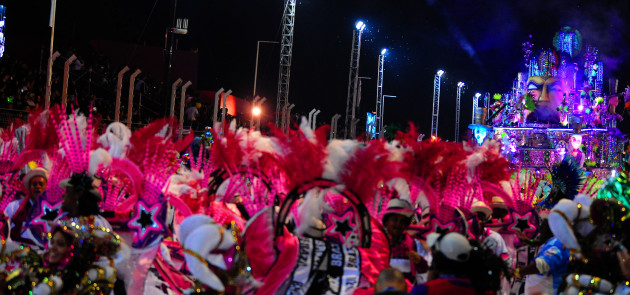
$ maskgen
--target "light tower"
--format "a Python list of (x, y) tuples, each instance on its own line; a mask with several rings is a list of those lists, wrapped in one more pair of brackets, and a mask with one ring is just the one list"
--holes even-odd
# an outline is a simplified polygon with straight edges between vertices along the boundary
[(473, 99), (472, 114), (471, 124), (475, 124), (475, 114), (478, 107), (478, 100), (481, 95), (481, 93), (476, 93)]
[(382, 138), (383, 134), (382, 130), (383, 124), (382, 118), (383, 112), (383, 79), (384, 63), (384, 59), (387, 49), (382, 49), (382, 50), (379, 56), (378, 63), (378, 71), (377, 86), (376, 109), (376, 114), (375, 125), (376, 129), (375, 136), (377, 138)]
[(362, 31), (363, 31), (366, 25), (362, 21), (358, 21), (355, 25), (355, 30), (353, 30), (353, 36), (349, 75), (346, 110), (344, 128), (344, 138), (348, 138), (349, 133), (354, 135), (354, 122), (358, 109), (357, 102), (357, 98), (359, 74), (359, 63)]
[(457, 86), (458, 86), (457, 90), (456, 107), (456, 111), (455, 132), (455, 142), (459, 142), (459, 134), (460, 114), (461, 94), (463, 86), (465, 85), (464, 82), (458, 82)]
[(289, 90), (290, 72), (291, 60), (292, 56), (293, 34), (294, 30), (295, 14), (296, 0), (286, 0), (283, 16), (283, 21), (281, 42), (280, 61), (279, 71), (278, 90), (276, 105), (275, 123), (277, 127), (280, 123), (280, 116), (285, 105), (289, 104), (288, 103)]
[(434, 77), (434, 87), (433, 104), (432, 117), (431, 134), (432, 138), (437, 138), (438, 125), (439, 113), (439, 103), (440, 91), (441, 77), (444, 73), (443, 69), (438, 71)]

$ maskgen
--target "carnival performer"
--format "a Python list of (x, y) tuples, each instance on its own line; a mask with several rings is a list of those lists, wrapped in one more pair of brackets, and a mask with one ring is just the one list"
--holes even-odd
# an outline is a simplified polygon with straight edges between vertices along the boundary
[(100, 215), (100, 210), (99, 203), (101, 200), (101, 195), (95, 186), (97, 181), (85, 172), (80, 173), (73, 173), (69, 179), (62, 180), (58, 185), (66, 191), (63, 195), (63, 201), (61, 207), (65, 214), (59, 217), (61, 219), (65, 218), (86, 217), (93, 217), (95, 225), (111, 230), (112, 228), (108, 221)]
[(472, 248), (467, 239), (460, 234), (456, 233), (441, 234), (431, 233), (427, 238), (427, 243), (433, 251), (433, 261), (431, 265), (431, 269), (435, 274), (436, 278), (415, 287), (411, 290), (411, 294), (417, 295), (428, 294), (448, 294), (469, 295), (478, 294), (474, 286), (468, 275), (468, 262)]
[(486, 225), (492, 218), (492, 209), (482, 201), (476, 201), (471, 205), (471, 210), (480, 226), (481, 232), (479, 239), (487, 248), (491, 250), (504, 261), (506, 265), (511, 266), (512, 260), (508, 252), (508, 249), (502, 236), (498, 233), (491, 230)]
[(568, 248), (567, 250), (557, 238), (551, 237), (541, 246), (534, 260), (529, 264), (523, 267), (516, 268), (513, 275), (517, 278), (525, 277), (525, 294), (558, 294), (558, 289), (564, 278), (570, 259), (570, 254)]
[(391, 256), (390, 263), (391, 267), (395, 268), (402, 272), (407, 280), (412, 284), (416, 283), (416, 274), (426, 273), (428, 269), (428, 262), (417, 253), (423, 252), (423, 245), (418, 241), (414, 239), (408, 234), (404, 232), (410, 224), (414, 211), (411, 205), (405, 200), (394, 198), (389, 201), (383, 220), (383, 224), (386, 230), (388, 236), (391, 249)]
[(40, 167), (36, 167), (28, 172), (24, 177), (22, 181), (27, 193), (26, 197), (12, 201), (5, 210), (5, 214), (11, 221), (10, 237), (14, 240), (29, 245), (35, 245), (44, 247), (35, 241), (37, 241), (30, 230), (25, 227), (25, 223), (31, 220), (33, 212), (33, 208), (38, 205), (38, 197), (46, 190), (49, 174), (47, 169)]

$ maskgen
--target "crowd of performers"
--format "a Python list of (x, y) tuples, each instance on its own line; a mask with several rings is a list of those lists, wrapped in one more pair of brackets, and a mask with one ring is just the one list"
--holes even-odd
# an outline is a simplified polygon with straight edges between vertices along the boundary
[(4, 213), (0, 254), (0, 294), (388, 294), (524, 294), (629, 294), (630, 186), (623, 170), (610, 179), (596, 179), (569, 159), (546, 171), (514, 170), (500, 154), (499, 142), (487, 141), (482, 145), (423, 140), (411, 125), (408, 133), (400, 133), (395, 141), (326, 140), (326, 126), (313, 131), (304, 125), (287, 133), (275, 129), (268, 136), (252, 130), (214, 126), (212, 144), (199, 144), (192, 136), (177, 138), (176, 122), (164, 118), (134, 132), (117, 122), (100, 131), (93, 115), (51, 110), (32, 112), (27, 123), (15, 123), (0, 133), (1, 209)]

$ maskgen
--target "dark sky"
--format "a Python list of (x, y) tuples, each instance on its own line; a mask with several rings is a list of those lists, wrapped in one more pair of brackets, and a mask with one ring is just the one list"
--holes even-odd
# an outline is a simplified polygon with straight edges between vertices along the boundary
[[(361, 51), (360, 75), (373, 78), (363, 83), (362, 112), (373, 111), (375, 105), (377, 58), (381, 48), (390, 49), (385, 62), (384, 93), (398, 97), (385, 102), (385, 124), (414, 121), (425, 134), (430, 132), (433, 85), (433, 76), (438, 69), (443, 69), (439, 135), (447, 139), (454, 138), (454, 124), (456, 85), (460, 80), (466, 83), (462, 97), (462, 133), (470, 122), (472, 97), (477, 92), (508, 92), (517, 73), (525, 70), (520, 44), (530, 40), (536, 50), (551, 48), (553, 35), (563, 26), (573, 26), (581, 32), (585, 43), (597, 46), (605, 64), (606, 80), (610, 77), (619, 78), (619, 88), (630, 84), (630, 0), (613, 1), (535, 0), (530, 1), (494, 0), (353, 0), (300, 0), (297, 5), (289, 101), (296, 104), (294, 111), (306, 114), (312, 108), (322, 109), (319, 120), (329, 121), (334, 113), (344, 114), (353, 24), (360, 19), (366, 22)], [(178, 0), (177, 16), (189, 18), (189, 34), (178, 39), (179, 50), (199, 49), (199, 85), (193, 85), (195, 89), (215, 90), (221, 87), (233, 90), (236, 96), (246, 98), (252, 95), (257, 40), (279, 40), (283, 1), (232, 1)], [(82, 0), (59, 0), (56, 33), (58, 46), (74, 44), (93, 39), (102, 39), (144, 44), (162, 47), (171, 4), (171, 0)], [(49, 0), (11, 0), (4, 3), (7, 8), (7, 45), (12, 51), (21, 46), (37, 55), (41, 46), (49, 42), (47, 29)], [(276, 99), (279, 46), (264, 44), (260, 51), (258, 92), (274, 103)], [(19, 45), (11, 42), (12, 38), (22, 40)]]

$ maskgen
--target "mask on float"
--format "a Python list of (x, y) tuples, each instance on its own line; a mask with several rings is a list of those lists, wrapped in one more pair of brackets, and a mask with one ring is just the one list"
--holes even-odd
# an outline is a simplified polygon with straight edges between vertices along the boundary
[(552, 122), (559, 121), (560, 115), (557, 108), (562, 105), (565, 89), (563, 80), (557, 77), (537, 76), (531, 76), (527, 82), (527, 94), (531, 95), (532, 99), (535, 103), (536, 109), (533, 114), (528, 117), (528, 121), (545, 121)]

